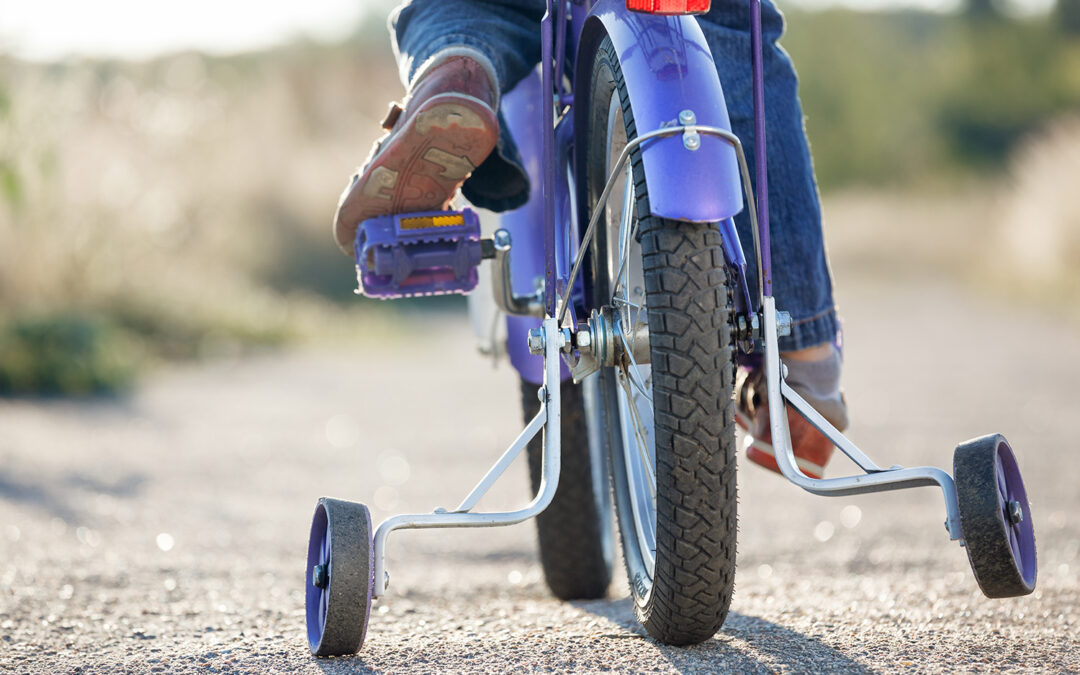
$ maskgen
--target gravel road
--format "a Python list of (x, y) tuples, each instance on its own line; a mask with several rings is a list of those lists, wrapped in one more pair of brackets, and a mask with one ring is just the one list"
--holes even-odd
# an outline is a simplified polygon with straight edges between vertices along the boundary
[[(847, 388), (854, 419), (850, 435), (878, 462), (949, 466), (956, 442), (994, 430), (1007, 434), (1018, 452), (1033, 504), (1041, 570), (1037, 593), (1019, 600), (985, 600), (970, 574), (964, 551), (944, 534), (941, 496), (933, 489), (838, 499), (816, 498), (753, 466), (740, 466), (740, 537), (737, 589), (728, 621), (715, 639), (694, 648), (667, 648), (648, 639), (636, 625), (621, 572), (607, 600), (562, 604), (547, 595), (538, 566), (532, 524), (487, 531), (405, 532), (390, 540), (392, 587), (373, 612), (366, 646), (355, 659), (314, 660), (308, 653), (303, 628), (304, 555), (311, 509), (321, 494), (368, 502), (376, 520), (400, 511), (453, 505), (520, 429), (514, 375), (475, 356), (463, 322), (443, 322), (438, 345), (419, 330), (376, 351), (311, 351), (225, 361), (158, 373), (128, 399), (85, 402), (21, 400), (0, 401), (0, 671), (7, 672), (487, 672), (508, 670), (713, 672), (921, 671), (1080, 671), (1080, 445), (1077, 441), (1080, 332), (1036, 312), (971, 295), (950, 283), (892, 279), (888, 282), (842, 279), (847, 345)], [(515, 467), (486, 503), (514, 507), (526, 494), (524, 467)]]

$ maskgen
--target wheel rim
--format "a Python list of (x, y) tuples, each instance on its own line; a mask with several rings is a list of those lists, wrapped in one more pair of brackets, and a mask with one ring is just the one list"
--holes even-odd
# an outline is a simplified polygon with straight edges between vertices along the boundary
[[(647, 310), (641, 248), (636, 236), (638, 223), (635, 212), (635, 197), (632, 170), (627, 162), (624, 181), (614, 187), (605, 211), (607, 288), (611, 291), (607, 302), (614, 310), (614, 333), (627, 357), (613, 367), (620, 442), (615, 450), (622, 453), (631, 508), (634, 515), (634, 532), (645, 570), (650, 580), (654, 576), (656, 543), (656, 468), (655, 435), (651, 365), (637, 363), (633, 356), (639, 327), (647, 327)], [(613, 96), (609, 105), (608, 131), (607, 173), (609, 176), (628, 140), (618, 96)]]
[(320, 643), (325, 629), (329, 591), (329, 583), (322, 587), (315, 585), (313, 570), (318, 565), (324, 565), (326, 570), (330, 570), (330, 559), (331, 545), (327, 514), (324, 506), (319, 504), (314, 514), (309, 544), (306, 573), (306, 619), (309, 643), (314, 651)]
[[(1025, 583), (1029, 586), (1034, 586), (1037, 569), (1033, 525), (1026, 492), (1016, 459), (1009, 445), (1002, 440), (997, 446), (996, 457), (996, 473), (999, 503), (1015, 565)], [(1012, 517), (1013, 504), (1020, 515), (1019, 519)]]

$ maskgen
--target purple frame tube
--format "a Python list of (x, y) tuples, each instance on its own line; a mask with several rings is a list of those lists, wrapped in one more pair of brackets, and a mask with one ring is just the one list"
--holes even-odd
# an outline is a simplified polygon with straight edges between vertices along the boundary
[[(545, 265), (545, 302), (547, 316), (554, 316), (556, 309), (556, 281), (557, 275), (554, 220), (555, 216), (555, 162), (553, 62), (553, 0), (547, 0), (547, 10), (541, 22), (541, 35), (542, 45), (541, 68), (542, 90), (541, 95), (543, 138), (542, 151), (544, 175), (542, 189), (544, 201), (543, 206), (544, 251)], [(556, 10), (557, 16), (563, 16), (563, 11)]]
[(761, 268), (762, 289), (765, 296), (772, 296), (771, 253), (768, 200), (768, 191), (763, 63), (761, 8), (760, 0), (750, 0), (751, 39), (755, 138), (754, 143), (756, 170), (756, 197), (758, 214), (759, 240), (761, 260)]

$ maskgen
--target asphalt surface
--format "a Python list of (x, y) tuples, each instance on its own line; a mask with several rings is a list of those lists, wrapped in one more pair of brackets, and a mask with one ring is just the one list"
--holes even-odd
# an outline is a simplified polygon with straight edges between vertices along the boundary
[[(366, 645), (357, 657), (316, 661), (305, 644), (302, 594), (307, 531), (314, 502), (323, 494), (368, 502), (377, 520), (396, 512), (454, 505), (520, 429), (516, 384), (509, 367), (494, 368), (474, 352), (463, 322), (446, 321), (376, 349), (295, 353), (225, 361), (158, 373), (128, 399), (84, 402), (21, 400), (0, 401), (0, 672), (343, 672), (644, 671), (683, 672), (1080, 671), (1080, 446), (1077, 442), (1080, 331), (1043, 314), (972, 295), (948, 283), (908, 280), (842, 282), (847, 344), (847, 390), (855, 423), (849, 435), (880, 463), (951, 465), (955, 443), (993, 430), (1007, 434), (1019, 454), (1034, 511), (1041, 573), (1036, 594), (1017, 600), (987, 600), (977, 589), (962, 548), (946, 538), (940, 495), (933, 489), (838, 499), (814, 497), (755, 467), (740, 464), (740, 539), (736, 593), (728, 621), (716, 638), (693, 648), (670, 648), (651, 641), (636, 624), (621, 571), (606, 600), (563, 604), (548, 596), (538, 566), (531, 523), (500, 530), (401, 533), (390, 539), (391, 592), (374, 607)], [(493, 507), (515, 506), (526, 497), (526, 471), (517, 465), (485, 503)]]

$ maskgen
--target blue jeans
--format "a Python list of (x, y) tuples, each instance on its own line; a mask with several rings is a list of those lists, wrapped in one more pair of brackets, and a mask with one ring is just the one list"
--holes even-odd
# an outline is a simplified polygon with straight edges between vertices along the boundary
[[(798, 81), (790, 59), (777, 42), (784, 28), (782, 15), (769, 0), (762, 0), (769, 168), (769, 192), (774, 290), (778, 307), (791, 313), (794, 324), (792, 334), (779, 341), (783, 352), (837, 341), (839, 324), (832, 296), (832, 282), (824, 249), (820, 204), (798, 94)], [(403, 80), (408, 82), (423, 62), (443, 48), (469, 46), (487, 55), (496, 71), (501, 91), (509, 91), (534, 68), (540, 59), (540, 22), (545, 10), (545, 0), (408, 0), (391, 15), (391, 29)], [(713, 0), (711, 11), (698, 19), (711, 49), (724, 90), (733, 130), (746, 148), (752, 148), (754, 139), (748, 2), (744, 0)], [(529, 186), (512, 138), (505, 134), (496, 151), (467, 181), (462, 191), (475, 205), (500, 211), (519, 206), (527, 199)], [(749, 219), (746, 208), (735, 219), (748, 260), (754, 260)], [(751, 264), (749, 286), (756, 289), (756, 271)], [(747, 152), (752, 176), (755, 172), (753, 152)]]

